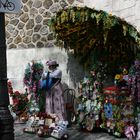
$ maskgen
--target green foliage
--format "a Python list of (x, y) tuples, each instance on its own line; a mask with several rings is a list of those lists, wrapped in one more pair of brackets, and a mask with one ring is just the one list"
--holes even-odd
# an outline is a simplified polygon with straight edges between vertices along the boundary
[[(67, 46), (64, 47), (69, 47), (74, 50), (74, 54), (82, 65), (87, 69), (88, 69), (97, 61), (102, 61), (103, 63), (107, 62), (108, 66), (108, 71), (111, 73), (115, 73), (114, 69), (117, 69), (120, 65), (124, 64), (129, 66), (134, 59), (138, 49), (140, 49), (136, 47), (140, 45), (140, 35), (134, 27), (118, 17), (112, 15), (105, 12), (101, 10), (100, 11), (86, 7), (68, 7), (67, 9), (63, 9), (58, 12), (52, 19), (50, 23), (50, 28), (56, 33), (59, 40), (64, 40), (62, 41), (67, 42)], [(130, 47), (132, 46), (136, 46), (134, 47)]]
[(32, 63), (28, 63), (26, 69), (25, 68), (24, 79), (24, 83), (28, 88), (29, 86), (29, 88), (32, 92), (33, 88), (35, 89), (37, 87), (36, 83), (37, 85), (39, 80), (40, 80), (44, 67), (42, 63), (41, 62), (37, 62), (33, 61)]

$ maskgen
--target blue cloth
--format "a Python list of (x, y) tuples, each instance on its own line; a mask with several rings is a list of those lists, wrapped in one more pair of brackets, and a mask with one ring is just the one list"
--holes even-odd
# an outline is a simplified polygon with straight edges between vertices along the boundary
[(39, 82), (39, 85), (40, 89), (46, 89), (46, 90), (50, 89), (53, 85), (52, 77), (51, 79), (49, 76), (49, 71), (45, 80), (44, 78), (42, 81), (42, 78)]
[(113, 117), (113, 111), (112, 104), (110, 103), (105, 103), (104, 105), (105, 117), (108, 118), (108, 119)]

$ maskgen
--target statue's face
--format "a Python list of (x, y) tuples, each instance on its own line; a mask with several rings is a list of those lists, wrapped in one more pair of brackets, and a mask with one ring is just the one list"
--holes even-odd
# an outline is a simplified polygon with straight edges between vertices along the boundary
[(57, 67), (53, 65), (52, 65), (48, 67), (49, 70), (53, 70)]

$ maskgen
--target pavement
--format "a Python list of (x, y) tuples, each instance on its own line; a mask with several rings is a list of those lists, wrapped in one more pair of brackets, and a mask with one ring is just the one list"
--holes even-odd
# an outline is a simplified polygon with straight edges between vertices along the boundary
[[(72, 127), (68, 129), (68, 131), (69, 139), (67, 140), (128, 140), (125, 138), (115, 138), (115, 137), (108, 134), (109, 133), (98, 132), (94, 132), (90, 133), (78, 131), (75, 127)], [(51, 137), (45, 138), (38, 137), (36, 134), (32, 134), (24, 133), (23, 130), (24, 126), (25, 128), (25, 124), (15, 124), (15, 140), (56, 140), (56, 139)]]

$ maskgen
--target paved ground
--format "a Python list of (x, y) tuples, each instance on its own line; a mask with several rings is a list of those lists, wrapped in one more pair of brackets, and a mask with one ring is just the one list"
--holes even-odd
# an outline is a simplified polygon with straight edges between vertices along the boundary
[[(75, 128), (69, 128), (68, 132), (69, 134), (69, 140), (128, 140), (125, 138), (116, 138), (113, 136), (108, 135), (110, 134), (104, 133), (98, 133), (100, 132), (96, 133), (98, 132), (94, 133), (86, 133), (77, 131)], [(29, 134), (25, 133), (22, 131), (24, 127), (24, 124), (15, 124), (15, 140), (55, 140), (55, 139), (51, 137), (47, 138), (41, 138), (34, 134)]]

